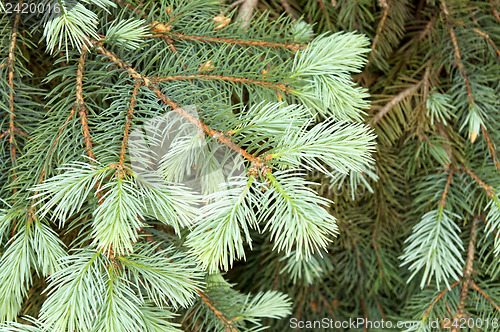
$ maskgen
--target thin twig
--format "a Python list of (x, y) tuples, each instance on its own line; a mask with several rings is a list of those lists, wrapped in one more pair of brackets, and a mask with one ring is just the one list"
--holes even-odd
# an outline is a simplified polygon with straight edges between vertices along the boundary
[(103, 48), (101, 44), (95, 42), (96, 49), (103, 55), (107, 56), (110, 61), (117, 64), (121, 69), (125, 70), (135, 79), (143, 82), (144, 86), (155, 92), (158, 98), (165, 104), (170, 106), (180, 115), (186, 118), (190, 122), (210, 136), (216, 138), (219, 142), (224, 144), (234, 151), (239, 153), (243, 157), (248, 160), (254, 162), (259, 162), (263, 160), (261, 157), (257, 157), (249, 153), (230, 140), (224, 133), (218, 132), (203, 123), (203, 121), (194, 117), (171, 100), (154, 85), (151, 78), (142, 75), (134, 69), (118, 58), (112, 53)]
[(84, 68), (86, 59), (88, 52), (85, 48), (78, 60), (78, 66), (76, 80), (77, 80), (76, 91), (76, 108), (79, 115), (81, 119), (82, 128), (85, 140), (86, 146), (87, 155), (93, 160), (95, 160), (95, 156), (92, 151), (92, 143), (90, 135), (90, 130), (88, 125), (87, 110), (84, 102), (83, 93), (83, 80)]
[(407, 97), (409, 96), (419, 88), (422, 83), (422, 81), (421, 81), (417, 83), (404, 90), (397, 95), (383, 107), (380, 110), (374, 117), (371, 121), (370, 124), (373, 128), (376, 124), (381, 119), (396, 105)]
[(137, 97), (138, 92), (141, 86), (142, 86), (142, 82), (138, 82), (134, 87), (129, 105), (126, 122), (120, 154), (119, 162), (117, 168), (120, 176), (123, 177), (123, 173), (122, 172), (124, 167), (125, 155), (126, 150), (128, 141), (129, 131), (131, 124), (135, 105)]
[(443, 0), (442, 3), (443, 11), (447, 19), (449, 26), (450, 33), (454, 49), (455, 55), (456, 64), (464, 79), (466, 86), (469, 102), (470, 104), (474, 103), (474, 98), (473, 98), (468, 78), (466, 74), (465, 69), (463, 65), (459, 48), (456, 36), (451, 21), (450, 14), (447, 8), (446, 2)]
[(437, 297), (433, 300), (424, 313), (423, 318), (425, 318), (429, 317), (431, 311), (433, 306), (449, 291), (453, 288), (460, 284), (460, 281), (457, 281), (452, 284), (451, 284), (449, 288), (446, 288), (439, 293)]
[(223, 323), (226, 327), (226, 331), (231, 332), (235, 332), (239, 331), (234, 327), (232, 320), (231, 320), (227, 318), (213, 305), (208, 297), (203, 291), (199, 290), (197, 290), (198, 293), (200, 297), (205, 303), (215, 314)]
[[(283, 48), (291, 50), (295, 52), (299, 49), (307, 47), (302, 44), (296, 43), (292, 43), (288, 44), (275, 42), (257, 41), (249, 40), (242, 40), (231, 38), (223, 38), (204, 36), (185, 35), (177, 32), (172, 32), (169, 36), (175, 39), (190, 40), (194, 40), (202, 42), (222, 43), (235, 45), (252, 46), (256, 46), (272, 48)], [(163, 35), (153, 35), (151, 37), (160, 37)]]
[(375, 36), (373, 40), (372, 46), (372, 50), (375, 50), (376, 46), (381, 34), (383, 28), (387, 19), (389, 10), (389, 5), (386, 1), (385, 3), (385, 7), (381, 5), (384, 9), (383, 15), (380, 22)]
[[(14, 170), (16, 165), (17, 157), (17, 143), (15, 139), (16, 128), (15, 125), (15, 111), (14, 96), (15, 92), (14, 79), (14, 64), (15, 58), (14, 56), (18, 34), (18, 27), (20, 19), (20, 13), (18, 12), (15, 17), (11, 37), (11, 43), (9, 48), (7, 64), (8, 68), (8, 84), (10, 88), (9, 95), (9, 126), (10, 130), (9, 139), (10, 150), (12, 162), (13, 163), (12, 172), (14, 179), (18, 178), (17, 177)], [(23, 0), (19, 1), (19, 7), (21, 7)], [(17, 188), (13, 187), (14, 194)]]
[(491, 199), (494, 193), (493, 187), (487, 185), (475, 174), (469, 169), (468, 168), (464, 166), (463, 168), (468, 174), (472, 176), (477, 183), (485, 190), (488, 197)]
[(481, 124), (481, 128), (485, 138), (487, 142), (488, 148), (491, 156), (498, 170), (500, 171), (500, 164), (496, 156), (496, 151), (491, 140), (491, 139), (487, 133), (487, 132), (486, 128), (482, 125)]
[[(460, 300), (458, 309), (455, 315), (452, 319), (451, 322), (459, 321), (463, 316), (463, 310), (465, 306), (465, 302), (467, 298), (468, 291), (471, 280), (475, 250), (476, 239), (477, 233), (477, 228), (478, 218), (475, 218), (472, 223), (470, 239), (469, 241), (467, 257), (462, 280), (462, 289), (460, 295)], [(460, 327), (455, 327), (451, 332), (456, 332), (460, 331)]]
[(452, 167), (449, 172), (449, 173), (446, 184), (445, 189), (441, 197), (440, 204), (438, 205), (442, 208), (446, 207), (445, 206), (446, 198), (451, 182), (454, 170)]
[(259, 85), (271, 88), (277, 91), (291, 92), (291, 89), (284, 84), (275, 84), (263, 81), (261, 81), (245, 78), (241, 78), (229, 76), (209, 75), (174, 75), (176, 76), (171, 76), (159, 78), (155, 79), (158, 81), (183, 80), (201, 79), (202, 80), (215, 80), (230, 81), (236, 83), (241, 83)]
[(469, 285), (473, 288), (485, 298), (499, 313), (500, 311), (500, 307), (498, 304), (491, 300), (490, 296), (485, 293), (472, 279)]

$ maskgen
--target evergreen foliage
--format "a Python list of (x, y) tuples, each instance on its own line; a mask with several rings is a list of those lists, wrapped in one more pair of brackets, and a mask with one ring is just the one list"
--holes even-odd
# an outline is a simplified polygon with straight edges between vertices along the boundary
[[(498, 279), (498, 199), (500, 167), (498, 149), (500, 142), (499, 118), (500, 72), (500, 1), (402, 0), (314, 1), (304, 0), (261, 1), (256, 9), (261, 11), (271, 9), (274, 15), (285, 14), (293, 19), (308, 22), (319, 37), (326, 32), (335, 34), (362, 33), (370, 38), (368, 62), (354, 78), (363, 90), (370, 93), (372, 103), (361, 121), (373, 126), (377, 139), (374, 167), (348, 171), (348, 175), (309, 171), (306, 179), (321, 183), (316, 189), (323, 197), (336, 201), (330, 211), (336, 218), (340, 236), (328, 246), (328, 254), (310, 261), (309, 272), (304, 273), (304, 265), (291, 270), (290, 263), (272, 252), (265, 240), (255, 244), (247, 265), (241, 265), (241, 274), (233, 277), (246, 290), (264, 289), (273, 285), (286, 292), (295, 300), (292, 317), (306, 322), (328, 317), (338, 321), (361, 318), (372, 321), (391, 320), (427, 322), (440, 319), (440, 328), (416, 327), (407, 330), (459, 331), (455, 323), (470, 319), (489, 319), (489, 328), (484, 324), (482, 330), (499, 330), (490, 323), (500, 315)], [(273, 325), (274, 330), (289, 328), (289, 320), (282, 320)], [(242, 275), (247, 270), (259, 272), (249, 277)], [(302, 281), (296, 277), (299, 270), (303, 275)], [(465, 327), (460, 330), (474, 331), (478, 329)]]
[(43, 3), (59, 7), (34, 16), (8, 11), (10, 2), (5, 4), (0, 21), (1, 30), (0, 95), (1, 120), (0, 225), (0, 322), (2, 331), (256, 331), (291, 314), (292, 299), (272, 286), (255, 292), (245, 292), (227, 281), (224, 274), (236, 264), (244, 263), (256, 240), (271, 245), (273, 254), (284, 259), (295, 280), (319, 278), (310, 268), (319, 265), (340, 230), (329, 210), (332, 203), (311, 188), (316, 183), (306, 179), (306, 171), (317, 171), (325, 175), (359, 173), (372, 168), (375, 136), (370, 126), (360, 123), (369, 104), (367, 90), (356, 86), (349, 75), (359, 72), (366, 61), (368, 39), (357, 33), (324, 34), (312, 40), (309, 26), (283, 18), (272, 21), (267, 14), (256, 15), (247, 27), (218, 1), (196, 0), (129, 2), (57, 0)]

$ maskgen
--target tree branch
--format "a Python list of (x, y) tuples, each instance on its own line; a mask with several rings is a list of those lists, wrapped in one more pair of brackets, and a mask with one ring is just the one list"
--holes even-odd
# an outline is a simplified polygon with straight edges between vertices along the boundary
[(372, 47), (372, 51), (375, 50), (377, 43), (380, 37), (380, 35), (385, 24), (386, 20), (388, 16), (389, 8), (390, 8), (388, 3), (384, 1), (384, 5), (380, 4), (380, 6), (384, 8), (383, 16), (382, 17), (380, 22), (375, 36), (373, 40)]
[(253, 17), (253, 13), (258, 4), (258, 0), (245, 0), (240, 6), (238, 15), (240, 20), (243, 24), (240, 26), (243, 28), (247, 27), (249, 25), (252, 18)]
[(92, 143), (90, 135), (90, 130), (88, 125), (87, 110), (84, 102), (83, 93), (83, 76), (85, 63), (88, 52), (86, 48), (84, 48), (80, 57), (78, 61), (78, 66), (76, 78), (77, 82), (76, 89), (76, 109), (81, 119), (82, 128), (84, 135), (86, 145), (87, 155), (93, 160), (95, 160), (95, 156), (92, 151)]
[[(172, 38), (184, 40), (195, 40), (201, 42), (223, 43), (228, 44), (234, 45), (253, 46), (265, 47), (278, 49), (283, 48), (291, 50), (295, 52), (299, 49), (303, 49), (307, 46), (297, 43), (292, 43), (288, 44), (275, 42), (257, 41), (247, 40), (240, 40), (232, 38), (223, 38), (204, 36), (200, 36), (186, 35), (174, 32), (168, 35)], [(159, 37), (164, 35), (153, 35), (150, 37)]]
[(494, 194), (493, 187), (487, 185), (475, 174), (469, 169), (464, 166), (463, 169), (474, 178), (475, 181), (480, 184), (482, 188), (486, 191), (487, 196), (490, 198), (492, 198), (493, 194)]
[(123, 139), (121, 147), (120, 156), (119, 162), (117, 167), (120, 177), (123, 177), (123, 171), (125, 158), (125, 154), (127, 147), (129, 132), (130, 128), (137, 96), (139, 90), (143, 83), (138, 82), (134, 87), (129, 105), (126, 122)]
[[(473, 268), (473, 264), (475, 251), (475, 246), (477, 234), (477, 228), (478, 218), (475, 218), (472, 223), (471, 233), (468, 248), (466, 263), (462, 280), (462, 289), (460, 295), (460, 300), (458, 309), (451, 321), (453, 322), (458, 321), (463, 317), (463, 310), (465, 306), (465, 302), (467, 298), (469, 286), (470, 285)], [(455, 327), (451, 332), (456, 332), (460, 331), (460, 327)]]
[(208, 297), (203, 291), (199, 290), (197, 290), (198, 293), (200, 297), (203, 301), (215, 314), (223, 323), (226, 327), (226, 331), (231, 332), (238, 332), (238, 331), (234, 326), (232, 320), (228, 319), (213, 305)]
[(444, 208), (445, 206), (446, 197), (450, 186), (454, 170), (451, 168), (448, 176), (444, 192), (443, 193), (439, 204), (440, 208)]
[(491, 300), (490, 296), (485, 293), (472, 279), (469, 285), (473, 288), (485, 298), (499, 313), (500, 311), (500, 306), (493, 301)]
[[(9, 137), (9, 141), (11, 158), (13, 166), (12, 171), (15, 180), (17, 177), (14, 170), (17, 163), (17, 143), (15, 139), (16, 128), (15, 125), (15, 111), (14, 96), (15, 92), (14, 85), (14, 63), (15, 59), (14, 56), (16, 44), (18, 33), (18, 27), (20, 19), (20, 13), (18, 12), (15, 17), (11, 37), (11, 43), (9, 48), (7, 64), (8, 78), (8, 84), (10, 88), (9, 95), (9, 126), (10, 132)], [(19, 7), (21, 7), (23, 0), (19, 1)], [(16, 188), (13, 186), (13, 192), (16, 193)]]
[(154, 86), (151, 78), (142, 75), (118, 58), (112, 53), (103, 48), (101, 44), (94, 42), (95, 45), (98, 52), (108, 57), (108, 60), (117, 64), (122, 69), (126, 71), (135, 79), (143, 82), (144, 85), (152, 91), (156, 93), (157, 97), (165, 104), (170, 106), (180, 115), (186, 118), (189, 122), (193, 124), (208, 135), (217, 139), (220, 143), (224, 144), (234, 151), (239, 153), (244, 158), (252, 162), (259, 162), (263, 159), (249, 153), (230, 140), (224, 133), (218, 132), (203, 123), (203, 121), (195, 118), (172, 101), (155, 86)]
[(259, 85), (271, 88), (277, 91), (291, 92), (291, 89), (284, 84), (275, 84), (263, 81), (259, 81), (251, 79), (245, 78), (241, 78), (229, 76), (209, 75), (177, 75), (175, 76), (171, 76), (159, 78), (155, 79), (158, 81), (183, 80), (190, 80), (194, 79), (207, 80), (217, 80), (228, 81), (236, 83), (241, 83)]
[(482, 124), (481, 128), (487, 142), (488, 148), (491, 156), (498, 170), (500, 171), (500, 164), (497, 158), (496, 157), (496, 152), (494, 147), (485, 127)]
[(422, 83), (422, 81), (421, 81), (417, 83), (404, 90), (397, 95), (383, 107), (380, 110), (374, 117), (369, 124), (373, 127), (375, 126), (377, 122), (381, 120), (392, 108), (407, 97), (409, 96), (419, 88)]
[(423, 318), (424, 319), (428, 318), (432, 309), (433, 306), (441, 299), (442, 299), (445, 294), (449, 291), (455, 287), (459, 284), (460, 284), (460, 281), (456, 281), (448, 288), (443, 289), (438, 295), (439, 296), (436, 296), (427, 309), (424, 313)]

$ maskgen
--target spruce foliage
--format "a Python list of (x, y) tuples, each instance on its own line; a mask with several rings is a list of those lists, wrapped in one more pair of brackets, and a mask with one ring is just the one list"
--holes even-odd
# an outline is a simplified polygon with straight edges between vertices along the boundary
[(316, 184), (306, 178), (306, 172), (316, 171), (326, 175), (357, 173), (372, 169), (375, 136), (369, 126), (360, 122), (368, 105), (366, 89), (357, 86), (350, 77), (365, 65), (369, 42), (365, 35), (354, 33), (323, 34), (311, 41), (309, 27), (286, 18), (271, 21), (267, 14), (255, 16), (247, 27), (217, 1), (197, 0), (128, 2), (58, 0), (58, 10), (35, 15), (7, 12), (7, 2), (1, 17), (0, 107), (2, 111), (1, 133), (0, 212), (0, 319), (3, 331), (177, 331), (181, 330), (256, 331), (291, 313), (292, 299), (272, 286), (255, 292), (244, 292), (223, 276), (237, 263), (244, 263), (255, 242), (264, 240), (298, 277), (317, 278), (310, 267), (320, 264), (330, 244), (339, 233), (339, 227), (329, 210), (332, 203), (310, 187)]
[[(338, 321), (361, 318), (372, 321), (391, 320), (426, 322), (440, 319), (440, 328), (414, 327), (407, 330), (458, 331), (462, 321), (481, 319), (485, 330), (499, 330), (492, 322), (500, 317), (498, 277), (498, 199), (500, 167), (498, 149), (500, 142), (499, 120), (500, 70), (500, 1), (432, 0), (428, 1), (386, 0), (338, 1), (281, 0), (277, 1), (259, 1), (259, 10), (272, 8), (273, 12), (310, 23), (315, 34), (362, 32), (370, 38), (368, 62), (354, 78), (371, 96), (372, 103), (362, 121), (374, 128), (377, 144), (374, 167), (350, 172), (345, 176), (308, 172), (307, 179), (321, 183), (316, 192), (336, 203), (330, 211), (337, 219), (339, 238), (328, 246), (328, 255), (312, 260), (307, 273), (302, 265), (291, 271), (289, 262), (274, 254), (265, 241), (259, 242), (242, 271), (254, 264), (253, 271), (259, 271), (256, 277), (235, 276), (234, 280), (246, 285), (245, 290), (264, 289), (274, 284), (295, 299), (292, 317), (306, 322), (328, 317)], [(289, 328), (289, 320), (283, 320), (273, 325), (276, 330)], [(471, 332), (478, 326), (461, 328)], [(302, 281), (296, 277), (299, 270), (303, 277)], [(280, 275), (276, 283), (271, 275)], [(256, 286), (251, 280), (261, 280)], [(265, 262), (257, 259), (266, 255)]]

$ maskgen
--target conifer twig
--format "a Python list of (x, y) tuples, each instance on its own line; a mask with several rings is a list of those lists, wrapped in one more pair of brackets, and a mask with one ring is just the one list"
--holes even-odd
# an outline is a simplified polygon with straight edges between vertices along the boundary
[[(277, 48), (275, 49), (283, 48), (291, 50), (295, 52), (299, 49), (307, 47), (305, 45), (297, 43), (292, 43), (288, 44), (276, 42), (259, 41), (245, 40), (241, 40), (233, 38), (222, 38), (206, 36), (202, 36), (186, 35), (178, 32), (174, 32), (169, 35), (171, 38), (185, 40), (195, 40), (200, 42), (204, 42), (221, 43), (235, 45), (252, 46), (256, 46), (272, 48)], [(153, 35), (150, 37), (159, 37), (164, 35)]]
[(423, 317), (425, 319), (429, 317), (431, 311), (433, 306), (441, 299), (442, 299), (445, 294), (449, 291), (455, 287), (460, 284), (460, 281), (457, 281), (452, 284), (451, 284), (449, 288), (446, 288), (440, 292), (436, 298), (434, 298), (434, 299), (428, 307), (426, 311), (424, 312)]
[(325, 17), (329, 30), (332, 32), (334, 31), (331, 24), (329, 17), (329, 16), (326, 11), (326, 9), (322, 1), (323, 0), (317, 0), (318, 3), (320, 7), (324, 17)]
[(215, 80), (230, 81), (236, 83), (241, 83), (259, 85), (271, 88), (277, 91), (290, 92), (292, 91), (284, 84), (275, 84), (263, 81), (260, 81), (247, 78), (241, 78), (229, 76), (209, 75), (205, 75), (199, 74), (201, 75), (178, 75), (159, 78), (155, 79), (158, 81), (183, 80), (190, 80), (194, 79), (207, 80)]
[(231, 332), (238, 332), (238, 330), (234, 327), (233, 322), (229, 319), (226, 318), (211, 302), (207, 295), (202, 291), (198, 289), (197, 291), (200, 297), (203, 301), (215, 314), (223, 323), (226, 327), (226, 331)]
[(244, 28), (248, 26), (253, 16), (253, 13), (258, 4), (258, 0), (244, 0), (242, 4), (239, 7), (239, 11), (238, 15), (240, 20), (242, 23), (241, 27)]
[(445, 1), (442, 0), (442, 7), (449, 25), (449, 28), (455, 54), (455, 61), (458, 68), (464, 79), (468, 96), (469, 102), (470, 104), (474, 103), (474, 99), (471, 91), (470, 84), (463, 65), (461, 56), (456, 36), (455, 32), (451, 23), (450, 13), (449, 12)]
[[(461, 319), (463, 315), (463, 310), (465, 306), (465, 302), (468, 294), (468, 290), (470, 285), (473, 268), (473, 264), (475, 251), (475, 247), (477, 232), (477, 228), (478, 218), (475, 218), (472, 223), (470, 239), (468, 249), (467, 257), (462, 280), (462, 289), (460, 293), (460, 300), (458, 309), (451, 321), (453, 322), (457, 321)], [(451, 332), (456, 332), (461, 329), (456, 327)]]
[(208, 135), (216, 139), (227, 146), (232, 150), (239, 153), (244, 158), (252, 162), (260, 162), (262, 158), (253, 155), (230, 140), (224, 133), (218, 132), (203, 123), (203, 121), (195, 118), (172, 101), (156, 87), (153, 84), (152, 79), (139, 73), (134, 69), (118, 58), (112, 53), (103, 48), (101, 44), (95, 42), (96, 49), (102, 54), (106, 56), (112, 62), (117, 64), (122, 69), (126, 71), (135, 79), (143, 82), (144, 86), (155, 92), (157, 96), (164, 104), (168, 105), (180, 115), (184, 117), (189, 121)]
[(471, 280), (470, 282), (470, 286), (473, 288), (485, 298), (499, 313), (500, 311), (500, 306), (492, 300), (491, 300), (490, 296), (483, 291), (475, 282), (476, 281)]
[(384, 9), (383, 15), (380, 22), (375, 36), (373, 40), (372, 47), (372, 51), (375, 50), (376, 46), (381, 34), (383, 28), (387, 19), (389, 10), (389, 4), (386, 2), (384, 2), (385, 6), (381, 4), (380, 4)]
[(441, 197), (440, 203), (439, 204), (440, 208), (444, 208), (445, 206), (446, 198), (451, 182), (454, 171), (452, 167), (449, 172), (449, 173), (446, 184), (445, 189)]
[(95, 160), (95, 156), (92, 151), (92, 143), (90, 135), (90, 130), (88, 125), (87, 110), (84, 102), (83, 95), (83, 76), (85, 63), (88, 52), (85, 46), (78, 61), (78, 66), (76, 78), (77, 82), (76, 89), (76, 108), (79, 115), (81, 119), (82, 128), (84, 135), (86, 145), (87, 155), (93, 160)]
[[(15, 122), (16, 115), (15, 117), (14, 93), (15, 95), (14, 86), (14, 56), (17, 38), (18, 36), (18, 27), (20, 19), (20, 14), (18, 11), (14, 20), (11, 37), (11, 43), (9, 48), (7, 64), (8, 68), (8, 84), (10, 88), (9, 95), (9, 127), (10, 131), (9, 138), (9, 143), (11, 155), (12, 162), (14, 166), (16, 165), (17, 153), (15, 135), (16, 131)], [(13, 166), (12, 173), (15, 180), (17, 177)], [(21, 6), (24, 0), (20, 0), (18, 4)], [(14, 194), (17, 188), (13, 187)]]
[(481, 185), (481, 187), (485, 190), (488, 197), (491, 198), (492, 198), (493, 194), (493, 187), (487, 185), (475, 174), (469, 169), (465, 166), (463, 167), (466, 172), (473, 177), (476, 182)]
[(125, 128), (120, 153), (120, 157), (119, 162), (117, 167), (120, 177), (124, 177), (122, 172), (124, 167), (125, 155), (126, 150), (128, 141), (129, 131), (131, 124), (135, 105), (137, 97), (138, 92), (143, 83), (138, 82), (134, 87), (132, 94), (131, 100), (129, 104)]
[(481, 128), (483, 132), (485, 138), (487, 142), (488, 148), (491, 156), (498, 170), (500, 171), (500, 164), (496, 156), (496, 151), (488, 134), (486, 129), (482, 124)]
[(374, 117), (371, 121), (370, 124), (372, 127), (376, 125), (376, 123), (382, 119), (392, 108), (407, 97), (409, 96), (419, 88), (423, 81), (421, 81), (417, 83), (404, 90), (397, 95), (384, 106), (380, 110)]

